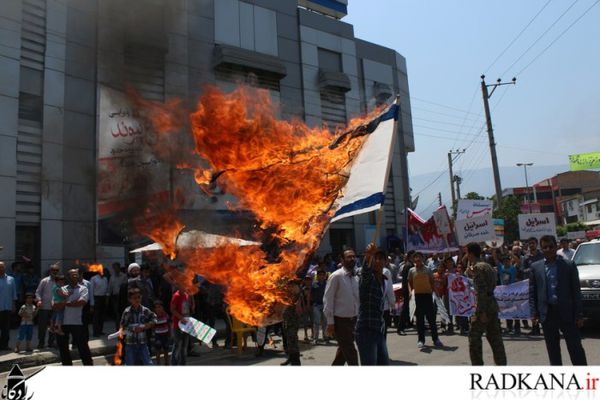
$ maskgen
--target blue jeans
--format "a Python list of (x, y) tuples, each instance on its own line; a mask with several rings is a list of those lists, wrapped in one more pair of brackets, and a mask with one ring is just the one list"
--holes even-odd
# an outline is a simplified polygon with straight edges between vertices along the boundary
[(32, 340), (33, 329), (33, 325), (20, 325), (19, 329), (18, 338), (19, 341), (26, 341), (28, 342)]
[(358, 349), (361, 365), (389, 365), (389, 359), (387, 345), (384, 333), (371, 330), (361, 330), (356, 332), (356, 342)]
[(174, 341), (173, 345), (173, 349), (171, 357), (171, 365), (186, 365), (186, 361), (187, 351), (188, 345), (189, 335), (178, 328), (173, 330), (173, 337)]
[(125, 344), (125, 365), (131, 366), (136, 365), (153, 365), (147, 344)]

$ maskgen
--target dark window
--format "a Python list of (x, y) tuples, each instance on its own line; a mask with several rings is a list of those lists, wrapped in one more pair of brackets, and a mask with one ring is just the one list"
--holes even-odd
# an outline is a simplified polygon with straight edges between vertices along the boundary
[(323, 69), (331, 71), (342, 72), (342, 61), (341, 54), (336, 52), (320, 48), (318, 50), (318, 57), (319, 67)]
[(29, 94), (27, 93), (21, 92), (19, 98), (19, 119), (31, 121), (42, 122), (43, 112), (43, 100), (42, 96)]

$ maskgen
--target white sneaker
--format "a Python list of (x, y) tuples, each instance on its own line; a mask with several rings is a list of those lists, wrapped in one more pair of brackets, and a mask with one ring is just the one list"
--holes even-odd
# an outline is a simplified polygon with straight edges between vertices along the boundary
[(420, 349), (424, 347), (424, 343), (420, 341), (417, 343), (417, 347)]

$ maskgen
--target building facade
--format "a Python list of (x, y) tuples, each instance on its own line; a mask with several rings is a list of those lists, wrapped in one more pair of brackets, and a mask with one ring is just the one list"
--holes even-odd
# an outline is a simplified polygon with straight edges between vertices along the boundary
[[(410, 203), (406, 154), (414, 149), (406, 60), (395, 51), (355, 38), (353, 26), (340, 20), (347, 14), (347, 2), (331, 0), (133, 0), (3, 0), (0, 9), (0, 139), (0, 229), (1, 259), (9, 263), (24, 257), (31, 258), (42, 274), (51, 262), (76, 260), (123, 261), (126, 257), (126, 246), (104, 238), (97, 223), (98, 116), (101, 87), (123, 92), (127, 85), (134, 86), (143, 97), (160, 101), (177, 96), (194, 103), (205, 84), (216, 84), (224, 90), (232, 90), (239, 82), (269, 89), (283, 119), (301, 118), (311, 125), (340, 125), (400, 95), (402, 111), (388, 188), (380, 237), (401, 237), (404, 209)], [(372, 235), (375, 224), (375, 215), (363, 215), (333, 224), (323, 242), (320, 252), (339, 251), (344, 244), (363, 248)], [(192, 202), (189, 211), (204, 208), (202, 201)]]
[(525, 187), (506, 188), (503, 192), (504, 196), (515, 196), (523, 198), (522, 210), (526, 210), (529, 202), (543, 213), (551, 212), (555, 214), (557, 223), (562, 224), (577, 222), (588, 222), (592, 225), (600, 224), (598, 212), (598, 198), (600, 198), (600, 173), (593, 171), (568, 171), (540, 181), (529, 188)]

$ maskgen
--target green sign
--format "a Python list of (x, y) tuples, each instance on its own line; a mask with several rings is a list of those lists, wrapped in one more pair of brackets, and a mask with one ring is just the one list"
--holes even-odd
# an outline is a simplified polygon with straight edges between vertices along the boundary
[(569, 155), (570, 165), (570, 171), (576, 171), (594, 169), (600, 169), (600, 152), (596, 152), (594, 153), (588, 153), (573, 155)]

